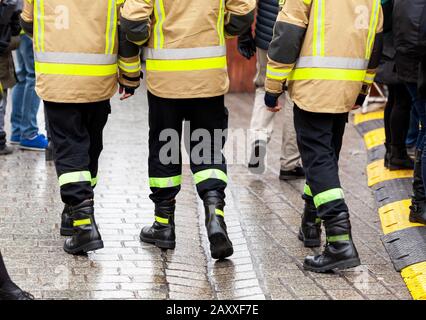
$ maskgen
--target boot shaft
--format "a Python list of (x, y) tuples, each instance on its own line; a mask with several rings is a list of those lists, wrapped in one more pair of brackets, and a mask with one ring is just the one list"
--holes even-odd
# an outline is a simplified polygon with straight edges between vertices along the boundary
[(175, 224), (174, 220), (175, 206), (175, 200), (170, 200), (172, 201), (164, 201), (160, 203), (156, 203), (155, 206), (155, 222), (162, 225), (169, 225), (174, 226)]

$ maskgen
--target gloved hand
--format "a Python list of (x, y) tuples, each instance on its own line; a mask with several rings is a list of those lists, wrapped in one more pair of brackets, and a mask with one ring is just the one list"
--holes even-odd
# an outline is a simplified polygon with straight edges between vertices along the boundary
[(363, 94), (359, 94), (356, 101), (353, 109), (357, 109), (363, 105), (367, 96), (368, 95)]
[(268, 92), (266, 92), (264, 97), (265, 105), (270, 108), (274, 108), (277, 107), (278, 103), (278, 100), (279, 96), (272, 94)]
[(238, 37), (238, 50), (240, 54), (244, 57), (249, 60), (253, 57), (256, 52), (256, 47), (255, 43), (250, 27), (250, 29), (248, 29), (246, 33), (243, 34)]

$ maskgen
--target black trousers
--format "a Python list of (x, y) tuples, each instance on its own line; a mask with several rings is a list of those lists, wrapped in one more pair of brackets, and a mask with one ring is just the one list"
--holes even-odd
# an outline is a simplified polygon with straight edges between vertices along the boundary
[(97, 182), (98, 164), (99, 157), (103, 148), (103, 130), (111, 110), (109, 100), (100, 102), (77, 104), (64, 103), (44, 102), (49, 124), (51, 138), (53, 143), (56, 170), (59, 180), (62, 201), (69, 205), (76, 205), (87, 199), (93, 199), (93, 189)]
[(202, 199), (206, 191), (218, 191), (224, 199), (227, 182), (227, 174), (226, 161), (222, 152), (226, 139), (224, 131), (228, 126), (228, 112), (224, 104), (224, 96), (208, 98), (186, 99), (169, 99), (158, 97), (148, 92), (149, 114), (149, 180), (152, 193), (150, 197), (154, 203), (173, 200), (181, 189), (182, 162), (181, 145), (183, 125), (185, 124), (185, 135), (190, 138), (185, 140), (185, 146), (190, 156), (190, 164), (199, 195)]
[(348, 113), (335, 114), (306, 112), (295, 105), (294, 110), (294, 121), (297, 137), (297, 141), (306, 175), (306, 179), (305, 196), (312, 197), (318, 210), (318, 216), (325, 220), (329, 219), (342, 212), (347, 212), (348, 208), (345, 202), (339, 178), (339, 170), (338, 163), (345, 127), (348, 120)]

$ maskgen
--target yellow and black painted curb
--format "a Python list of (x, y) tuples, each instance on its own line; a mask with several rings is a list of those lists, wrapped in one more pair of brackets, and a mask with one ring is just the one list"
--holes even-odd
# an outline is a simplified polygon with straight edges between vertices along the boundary
[(409, 222), (409, 216), (411, 201), (413, 170), (402, 170), (390, 171), (384, 167), (385, 142), (384, 117), (384, 110), (364, 114), (358, 113), (354, 115), (354, 123), (358, 131), (363, 137), (368, 153), (368, 162), (367, 169), (368, 185), (373, 189), (384, 234), (382, 241), (391, 259), (396, 270), (400, 272), (414, 300), (426, 300), (426, 225)]

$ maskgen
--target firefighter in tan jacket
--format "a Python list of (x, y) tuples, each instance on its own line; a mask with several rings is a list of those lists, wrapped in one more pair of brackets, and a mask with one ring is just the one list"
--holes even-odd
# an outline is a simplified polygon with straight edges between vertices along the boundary
[(89, 1), (83, 0), (54, 0), (50, 1), (34, 0), (25, 0), (24, 10), (21, 16), (21, 24), (25, 31), (34, 38), (34, 45), (36, 80), (36, 92), (43, 99), (47, 114), (54, 149), (55, 163), (60, 185), (61, 197), (65, 205), (62, 215), (61, 235), (73, 236), (65, 241), (64, 249), (67, 253), (78, 254), (103, 248), (103, 244), (94, 219), (93, 189), (97, 183), (98, 159), (102, 150), (102, 135), (110, 110), (110, 98), (117, 92), (117, 84), (120, 83), (121, 100), (129, 97), (139, 85), (140, 71), (139, 48), (120, 34), (118, 14), (124, 0)]
[(345, 125), (348, 119), (348, 112), (355, 106), (362, 105), (373, 81), (380, 57), (382, 42), (382, 16), (380, 0), (286, 0), (275, 25), (274, 34), (268, 53), (269, 61), (267, 69), (265, 104), (273, 111), (278, 111), (277, 100), (287, 86), (291, 99), (295, 102), (294, 119), (299, 148), (306, 173), (306, 184), (304, 192), (305, 208), (299, 235), (299, 239), (308, 247), (320, 246), (321, 219), (325, 225), (327, 244), (323, 253), (317, 256), (309, 256), (305, 259), (304, 266), (307, 270), (318, 272), (354, 267), (360, 264), (359, 256), (352, 240), (349, 212), (339, 180), (338, 169), (338, 162)]
[[(253, 21), (256, 0), (184, 0), (180, 1), (168, 0), (127, 0), (122, 9), (121, 27), (126, 31), (128, 40), (141, 45), (145, 43), (144, 54), (146, 60), (149, 112), (149, 182), (152, 193), (150, 197), (155, 204), (155, 221), (152, 226), (143, 228), (140, 237), (142, 241), (154, 244), (160, 248), (171, 249), (175, 247), (174, 213), (175, 209), (175, 198), (181, 187), (181, 164), (180, 143), (183, 119), (189, 129), (191, 138), (198, 135), (198, 139), (191, 139), (190, 148), (191, 169), (199, 195), (204, 202), (206, 214), (206, 224), (212, 257), (216, 259), (225, 258), (233, 254), (232, 244), (227, 234), (224, 218), (225, 190), (228, 181), (225, 159), (222, 153), (224, 141), (222, 134), (215, 142), (215, 133), (221, 132), (227, 128), (228, 113), (224, 103), (224, 94), (228, 92), (229, 83), (227, 69), (225, 40), (227, 36), (236, 36), (247, 30)], [(167, 156), (168, 145), (171, 145), (171, 157)], [(201, 153), (200, 143), (203, 147)]]

